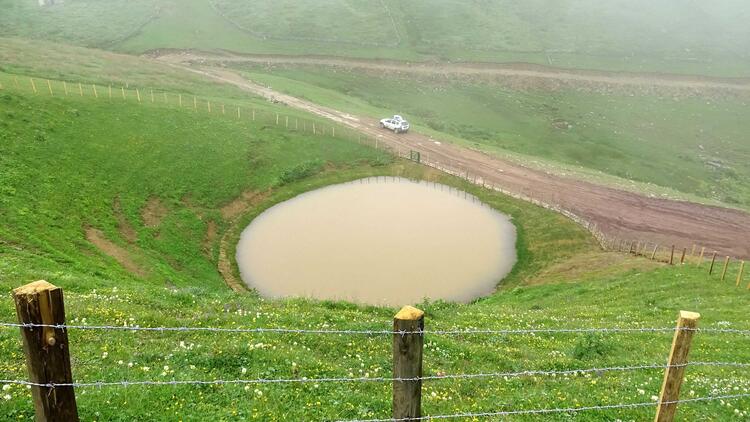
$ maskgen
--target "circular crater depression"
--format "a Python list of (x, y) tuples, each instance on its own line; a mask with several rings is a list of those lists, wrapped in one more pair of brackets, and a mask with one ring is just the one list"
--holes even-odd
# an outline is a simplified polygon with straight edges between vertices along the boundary
[(317, 189), (273, 206), (255, 218), (241, 234), (236, 257), (243, 281), (265, 297), (306, 297), (395, 306), (419, 302), (424, 299), (466, 302), (492, 292), (499, 281), (509, 273), (516, 261), (516, 230), (509, 217), (494, 210), (471, 195), (444, 185), (381, 176)]

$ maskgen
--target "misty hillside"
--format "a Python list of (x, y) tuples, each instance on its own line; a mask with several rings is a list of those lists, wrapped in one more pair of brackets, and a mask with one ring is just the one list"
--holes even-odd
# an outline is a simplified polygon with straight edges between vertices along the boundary
[(263, 0), (251, 2), (239, 0), (67, 0), (64, 4), (39, 8), (37, 0), (0, 0), (0, 36), (18, 36), (70, 42), (80, 45), (133, 52), (169, 47), (180, 48), (224, 49), (249, 53), (278, 54), (318, 54), (375, 58), (501, 61), (521, 61), (572, 67), (683, 72), (677, 64), (690, 65), (689, 72), (731, 75), (745, 75), (750, 57), (750, 6), (743, 0), (725, 0), (714, 2), (667, 0), (659, 1), (533, 0), (521, 2), (504, 0), (494, 1), (419, 0), (404, 2), (392, 0)]

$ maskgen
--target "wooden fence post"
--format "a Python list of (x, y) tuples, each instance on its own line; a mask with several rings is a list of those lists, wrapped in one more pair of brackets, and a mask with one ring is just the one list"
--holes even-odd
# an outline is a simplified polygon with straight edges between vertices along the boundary
[(225, 110), (225, 106), (222, 102), (221, 108), (222, 112), (222, 115), (225, 115), (226, 114)]
[(701, 249), (699, 258), (697, 266), (701, 266), (701, 265), (703, 261), (705, 251), (705, 247), (702, 247)]
[(54, 95), (53, 92), (50, 80), (45, 81), (47, 82), (49, 92), (52, 97)]
[(65, 96), (68, 96), (68, 90), (66, 81), (63, 81), (63, 85), (64, 91)]
[(211, 113), (211, 105), (210, 101), (207, 101), (207, 109), (208, 113)]
[(685, 262), (686, 253), (687, 249), (688, 248), (684, 247), (682, 253), (680, 261), (680, 264), (684, 264)]
[(650, 259), (653, 260), (655, 259), (656, 255), (659, 245), (657, 243), (654, 247), (652, 254)]
[[(738, 273), (736, 284), (736, 286), (739, 286), (740, 282), (741, 283), (743, 275), (745, 263), (745, 261), (741, 261), (740, 267)], [(748, 286), (748, 289), (750, 289), (750, 283)]]
[(79, 81), (78, 85), (79, 89), (79, 96), (84, 96), (82, 86), (82, 85)]
[(712, 275), (713, 269), (714, 267), (717, 254), (717, 253), (715, 250), (712, 256), (711, 263), (709, 269), (709, 275)]
[(194, 106), (194, 111), (197, 111), (198, 110), (197, 105), (197, 99), (195, 95), (194, 97), (194, 102), (193, 100)]
[[(30, 382), (41, 384), (69, 384), (73, 382), (71, 370), (67, 332), (65, 328), (39, 327), (23, 327), (21, 332)], [(61, 325), (65, 324), (65, 316), (62, 289), (44, 281), (38, 281), (12, 290), (19, 323), (26, 324), (38, 324)], [(79, 421), (73, 386), (58, 386), (54, 387), (32, 386), (31, 389), (37, 422), (68, 421)]]
[(700, 314), (681, 310), (678, 320), (668, 361), (668, 366), (665, 370), (665, 374), (659, 399), (656, 415), (654, 421), (657, 422), (672, 422), (677, 409), (677, 403), (673, 403), (679, 400), (679, 393), (684, 377), (685, 368), (687, 364), (692, 338), (695, 331)]
[(239, 105), (237, 108), (237, 115), (238, 121), (241, 117), (241, 111)]
[(182, 108), (183, 104), (182, 103), (182, 95), (180, 94), (178, 94), (178, 103), (180, 108)]
[(29, 78), (30, 80), (30, 84), (31, 82), (32, 89), (35, 94), (37, 93), (37, 89), (35, 84), (33, 78)]
[(98, 98), (98, 93), (96, 87), (96, 85), (94, 84), (92, 84), (92, 87), (95, 98)]
[[(393, 406), (392, 413), (393, 419), (407, 421), (421, 419), (421, 387), (423, 346), (424, 312), (411, 306), (405, 306), (395, 315), (393, 325), (393, 380)], [(411, 379), (406, 382), (402, 379)]]
[(730, 259), (730, 257), (728, 256), (726, 256), (723, 268), (721, 275), (721, 281), (724, 281), (728, 267)]
[(126, 99), (126, 97), (124, 87), (121, 86), (121, 90), (122, 98), (125, 99)]

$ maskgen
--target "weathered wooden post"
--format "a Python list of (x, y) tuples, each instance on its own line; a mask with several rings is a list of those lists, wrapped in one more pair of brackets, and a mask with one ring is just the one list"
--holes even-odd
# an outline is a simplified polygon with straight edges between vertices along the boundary
[(728, 256), (726, 256), (723, 268), (721, 275), (721, 281), (724, 281), (728, 267), (730, 259), (730, 257)]
[(665, 370), (665, 374), (658, 403), (657, 412), (655, 418), (655, 422), (672, 422), (677, 409), (677, 403), (681, 386), (684, 378), (684, 374), (687, 363), (692, 340), (700, 314), (681, 310), (678, 320), (668, 361), (668, 366)]
[(405, 306), (394, 316), (393, 331), (393, 406), (392, 413), (393, 419), (407, 421), (421, 419), (421, 388), (423, 344), (424, 312), (411, 306)]
[(210, 101), (207, 101), (207, 109), (208, 113), (211, 113), (211, 105)]
[(697, 265), (697, 266), (701, 266), (703, 261), (705, 251), (705, 247), (702, 247), (700, 253), (699, 259)]
[(68, 90), (66, 81), (63, 81), (63, 85), (64, 91), (65, 96), (68, 96)]
[(33, 78), (29, 78), (32, 88), (32, 89), (35, 94), (37, 93), (37, 89), (34, 81)]
[(54, 96), (50, 80), (45, 81), (47, 82), (48, 88), (50, 95), (50, 96)]
[(656, 256), (656, 254), (659, 246), (660, 245), (656, 244), (652, 252), (650, 260), (654, 260)]
[(126, 95), (125, 92), (124, 87), (121, 86), (121, 94), (124, 101), (126, 99)]
[(684, 247), (682, 253), (680, 261), (680, 264), (684, 264), (685, 262), (686, 253), (687, 249), (688, 248)]
[(713, 269), (714, 267), (717, 254), (717, 253), (715, 250), (712, 256), (711, 263), (709, 269), (709, 275), (712, 275)]
[[(736, 284), (736, 286), (739, 286), (740, 282), (741, 283), (743, 276), (745, 261), (741, 261), (740, 266), (738, 273)], [(750, 289), (750, 284), (748, 284), (748, 289)]]
[(180, 108), (182, 108), (183, 104), (182, 99), (182, 95), (180, 94), (178, 94), (178, 103)]
[(99, 99), (98, 98), (98, 94), (97, 89), (95, 84), (92, 84), (92, 88), (95, 98)]
[(82, 85), (79, 81), (78, 85), (79, 89), (79, 96), (84, 96), (82, 86)]
[[(66, 328), (40, 327), (22, 327), (21, 332), (30, 382), (40, 384), (72, 384), (72, 379), (67, 332)], [(37, 281), (12, 290), (19, 323), (25, 324), (65, 325), (65, 316), (62, 289), (44, 281)], [(31, 389), (37, 422), (79, 421), (73, 386), (32, 386)]]

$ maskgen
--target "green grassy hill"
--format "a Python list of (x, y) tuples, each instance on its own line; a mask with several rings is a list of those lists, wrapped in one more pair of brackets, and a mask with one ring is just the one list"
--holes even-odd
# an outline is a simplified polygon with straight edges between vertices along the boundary
[[(631, 188), (628, 181), (640, 182), (638, 189), (658, 193), (654, 185), (692, 196), (745, 208), (750, 207), (750, 186), (745, 182), (750, 176), (750, 147), (745, 135), (750, 129), (750, 123), (742, 117), (748, 113), (748, 98), (714, 95), (686, 95), (674, 92), (638, 93), (638, 88), (608, 89), (602, 88), (580, 89), (568, 88), (552, 89), (542, 86), (514, 87), (498, 82), (457, 78), (415, 76), (318, 67), (253, 66), (241, 68), (249, 78), (278, 90), (328, 106), (374, 117), (391, 115), (395, 112), (405, 115), (421, 131), (433, 136), (528, 162), (539, 160), (560, 172), (577, 172), (596, 181)], [(601, 174), (585, 175), (592, 170)]]
[[(602, 252), (584, 229), (552, 212), (485, 190), (343, 138), (289, 130), (268, 120), (218, 113), (218, 104), (255, 108), (266, 115), (293, 113), (287, 108), (201, 81), (170, 67), (81, 49), (50, 48), (70, 60), (51, 72), (56, 55), (41, 48), (24, 63), (5, 46), (5, 54), (18, 58), (0, 73), (0, 284), (4, 291), (41, 278), (64, 288), (70, 325), (229, 327), (283, 327), (307, 329), (388, 329), (395, 309), (299, 299), (267, 300), (252, 292), (237, 294), (228, 289), (217, 269), (221, 239), (232, 245), (245, 223), (270, 205), (317, 187), (372, 175), (398, 175), (437, 181), (470, 191), (491, 206), (512, 216), (519, 233), (519, 263), (497, 292), (470, 305), (424, 302), (428, 329), (497, 329), (609, 327), (673, 327), (678, 309), (703, 312), (702, 327), (748, 329), (750, 296), (727, 280), (724, 284), (692, 265), (671, 268), (649, 260)], [(390, 337), (373, 336), (180, 332), (132, 332), (69, 329), (74, 378), (79, 382), (258, 379), (390, 376)], [(389, 417), (391, 383), (375, 382), (203, 386), (81, 387), (76, 392), (82, 420), (118, 421), (147, 420), (329, 420)], [(663, 364), (670, 348), (670, 332), (626, 333), (426, 336), (425, 375), (528, 370), (558, 370)], [(547, 377), (537, 376), (426, 382), (424, 408), (429, 414), (582, 406), (650, 402), (661, 386), (660, 368)], [(748, 393), (750, 377), (733, 367), (697, 366), (689, 368), (683, 398)], [(693, 348), (693, 361), (747, 362), (747, 337), (716, 333), (699, 333)], [(17, 330), (0, 326), (0, 379), (26, 379), (23, 352)], [(682, 405), (678, 414), (685, 420), (744, 418), (748, 399)], [(29, 389), (12, 385), (0, 393), (0, 412), (9, 420), (30, 420), (33, 414)], [(653, 407), (581, 412), (576, 420), (643, 420), (653, 416)], [(177, 107), (178, 92), (189, 98), (198, 94), (201, 108)], [(15, 320), (9, 295), (0, 304), (3, 323)], [(66, 80), (71, 92), (66, 97), (61, 81), (52, 81), (53, 97), (47, 91), (46, 78)], [(119, 78), (129, 79), (125, 100), (116, 96)], [(27, 74), (17, 71), (24, 68), (35, 76), (36, 95)], [(547, 420), (571, 420), (566, 412)], [(168, 92), (168, 103), (158, 102), (161, 92)], [(109, 82), (115, 86), (113, 99), (108, 97)], [(93, 96), (92, 82), (99, 84), (98, 97)], [(206, 100), (215, 104), (209, 115)]]
[(314, 0), (297, 1), (185, 0), (138, 0), (134, 1), (68, 0), (65, 4), (41, 9), (35, 0), (1, 0), (0, 36), (11, 35), (69, 42), (86, 46), (137, 52), (166, 47), (234, 50), (239, 52), (273, 54), (318, 54), (354, 57), (408, 60), (472, 60), (498, 62), (530, 62), (564, 67), (687, 73), (732, 76), (748, 76), (750, 31), (746, 25), (750, 11), (742, 0), (695, 3), (672, 0), (659, 2), (618, 0), (604, 3), (593, 0), (478, 1), (470, 2), (449, 0), (400, 2), (393, 0), (370, 1)]

